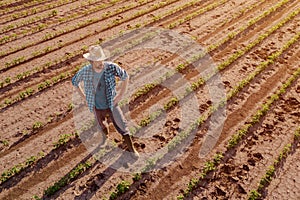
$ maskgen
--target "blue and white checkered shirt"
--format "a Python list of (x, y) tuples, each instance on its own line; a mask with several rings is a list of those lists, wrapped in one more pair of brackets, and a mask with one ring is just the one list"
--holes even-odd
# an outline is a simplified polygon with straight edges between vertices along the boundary
[[(115, 76), (119, 77), (122, 81), (129, 77), (128, 76), (127, 72), (118, 65), (115, 63), (109, 62), (105, 62), (104, 65), (104, 76), (106, 87), (106, 96), (108, 104), (108, 106), (112, 111), (113, 107), (113, 100), (116, 95), (116, 83)], [(72, 79), (72, 84), (77, 87), (78, 87), (80, 82), (83, 81), (84, 83), (84, 91), (89, 109), (92, 113), (94, 111), (95, 101), (95, 95), (96, 89), (93, 84), (93, 79), (94, 73), (91, 64), (87, 64), (89, 65), (86, 65), (76, 73)]]

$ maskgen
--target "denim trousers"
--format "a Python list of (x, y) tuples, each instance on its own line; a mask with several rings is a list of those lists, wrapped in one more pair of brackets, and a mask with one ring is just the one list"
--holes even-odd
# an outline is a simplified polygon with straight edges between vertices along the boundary
[(106, 119), (107, 118), (111, 120), (114, 126), (119, 133), (123, 136), (123, 135), (127, 135), (129, 134), (129, 130), (127, 124), (127, 120), (126, 120), (122, 111), (120, 107), (118, 106), (114, 106), (113, 110), (109, 109), (96, 109), (98, 108), (94, 107), (95, 114), (95, 117), (101, 129), (104, 130), (106, 127), (103, 123)]

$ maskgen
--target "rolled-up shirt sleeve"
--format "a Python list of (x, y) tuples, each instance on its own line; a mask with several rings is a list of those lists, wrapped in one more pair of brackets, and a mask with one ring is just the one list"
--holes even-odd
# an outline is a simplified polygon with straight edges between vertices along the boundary
[(128, 75), (126, 71), (118, 65), (116, 64), (114, 64), (115, 68), (115, 75), (119, 77), (122, 81), (126, 80), (128, 77)]
[(72, 81), (72, 85), (76, 87), (79, 87), (79, 83), (83, 80), (83, 75), (82, 77), (83, 72), (83, 68), (80, 70), (73, 76)]

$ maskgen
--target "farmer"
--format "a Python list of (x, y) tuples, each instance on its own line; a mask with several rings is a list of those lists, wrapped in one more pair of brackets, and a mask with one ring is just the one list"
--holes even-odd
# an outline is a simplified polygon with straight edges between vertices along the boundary
[[(72, 83), (78, 91), (81, 96), (86, 99), (89, 109), (89, 110), (95, 114), (95, 118), (105, 134), (108, 134), (108, 129), (103, 122), (108, 118), (112, 121), (115, 128), (122, 136), (129, 150), (132, 154), (134, 158), (138, 158), (139, 155), (135, 148), (134, 148), (126, 121), (121, 109), (118, 105), (118, 103), (126, 90), (129, 78), (129, 77), (126, 71), (116, 64), (112, 62), (107, 62), (105, 61), (107, 58), (103, 50), (100, 45), (94, 45), (89, 47), (89, 52), (82, 56), (90, 62), (79, 70), (72, 79)], [(115, 76), (119, 77), (122, 81), (121, 82), (120, 92), (116, 95), (116, 85)], [(82, 80), (84, 84), (84, 93), (79, 86), (79, 84)]]

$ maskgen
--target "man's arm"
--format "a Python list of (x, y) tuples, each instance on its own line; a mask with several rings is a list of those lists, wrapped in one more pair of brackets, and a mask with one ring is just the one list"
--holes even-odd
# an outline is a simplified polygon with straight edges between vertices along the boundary
[(76, 86), (75, 88), (80, 95), (83, 99), (86, 99), (84, 92), (80, 84), (77, 88)]
[(86, 99), (85, 96), (84, 92), (80, 84), (81, 81), (83, 81), (84, 68), (81, 69), (76, 73), (72, 79), (72, 85), (75, 86), (76, 91), (78, 92), (81, 97), (85, 100)]
[(128, 78), (124, 79), (126, 80), (120, 81), (120, 90), (117, 94), (114, 99), (114, 104), (117, 105), (122, 98), (122, 97), (125, 93), (126, 92), (129, 80), (129, 76), (126, 77)]

